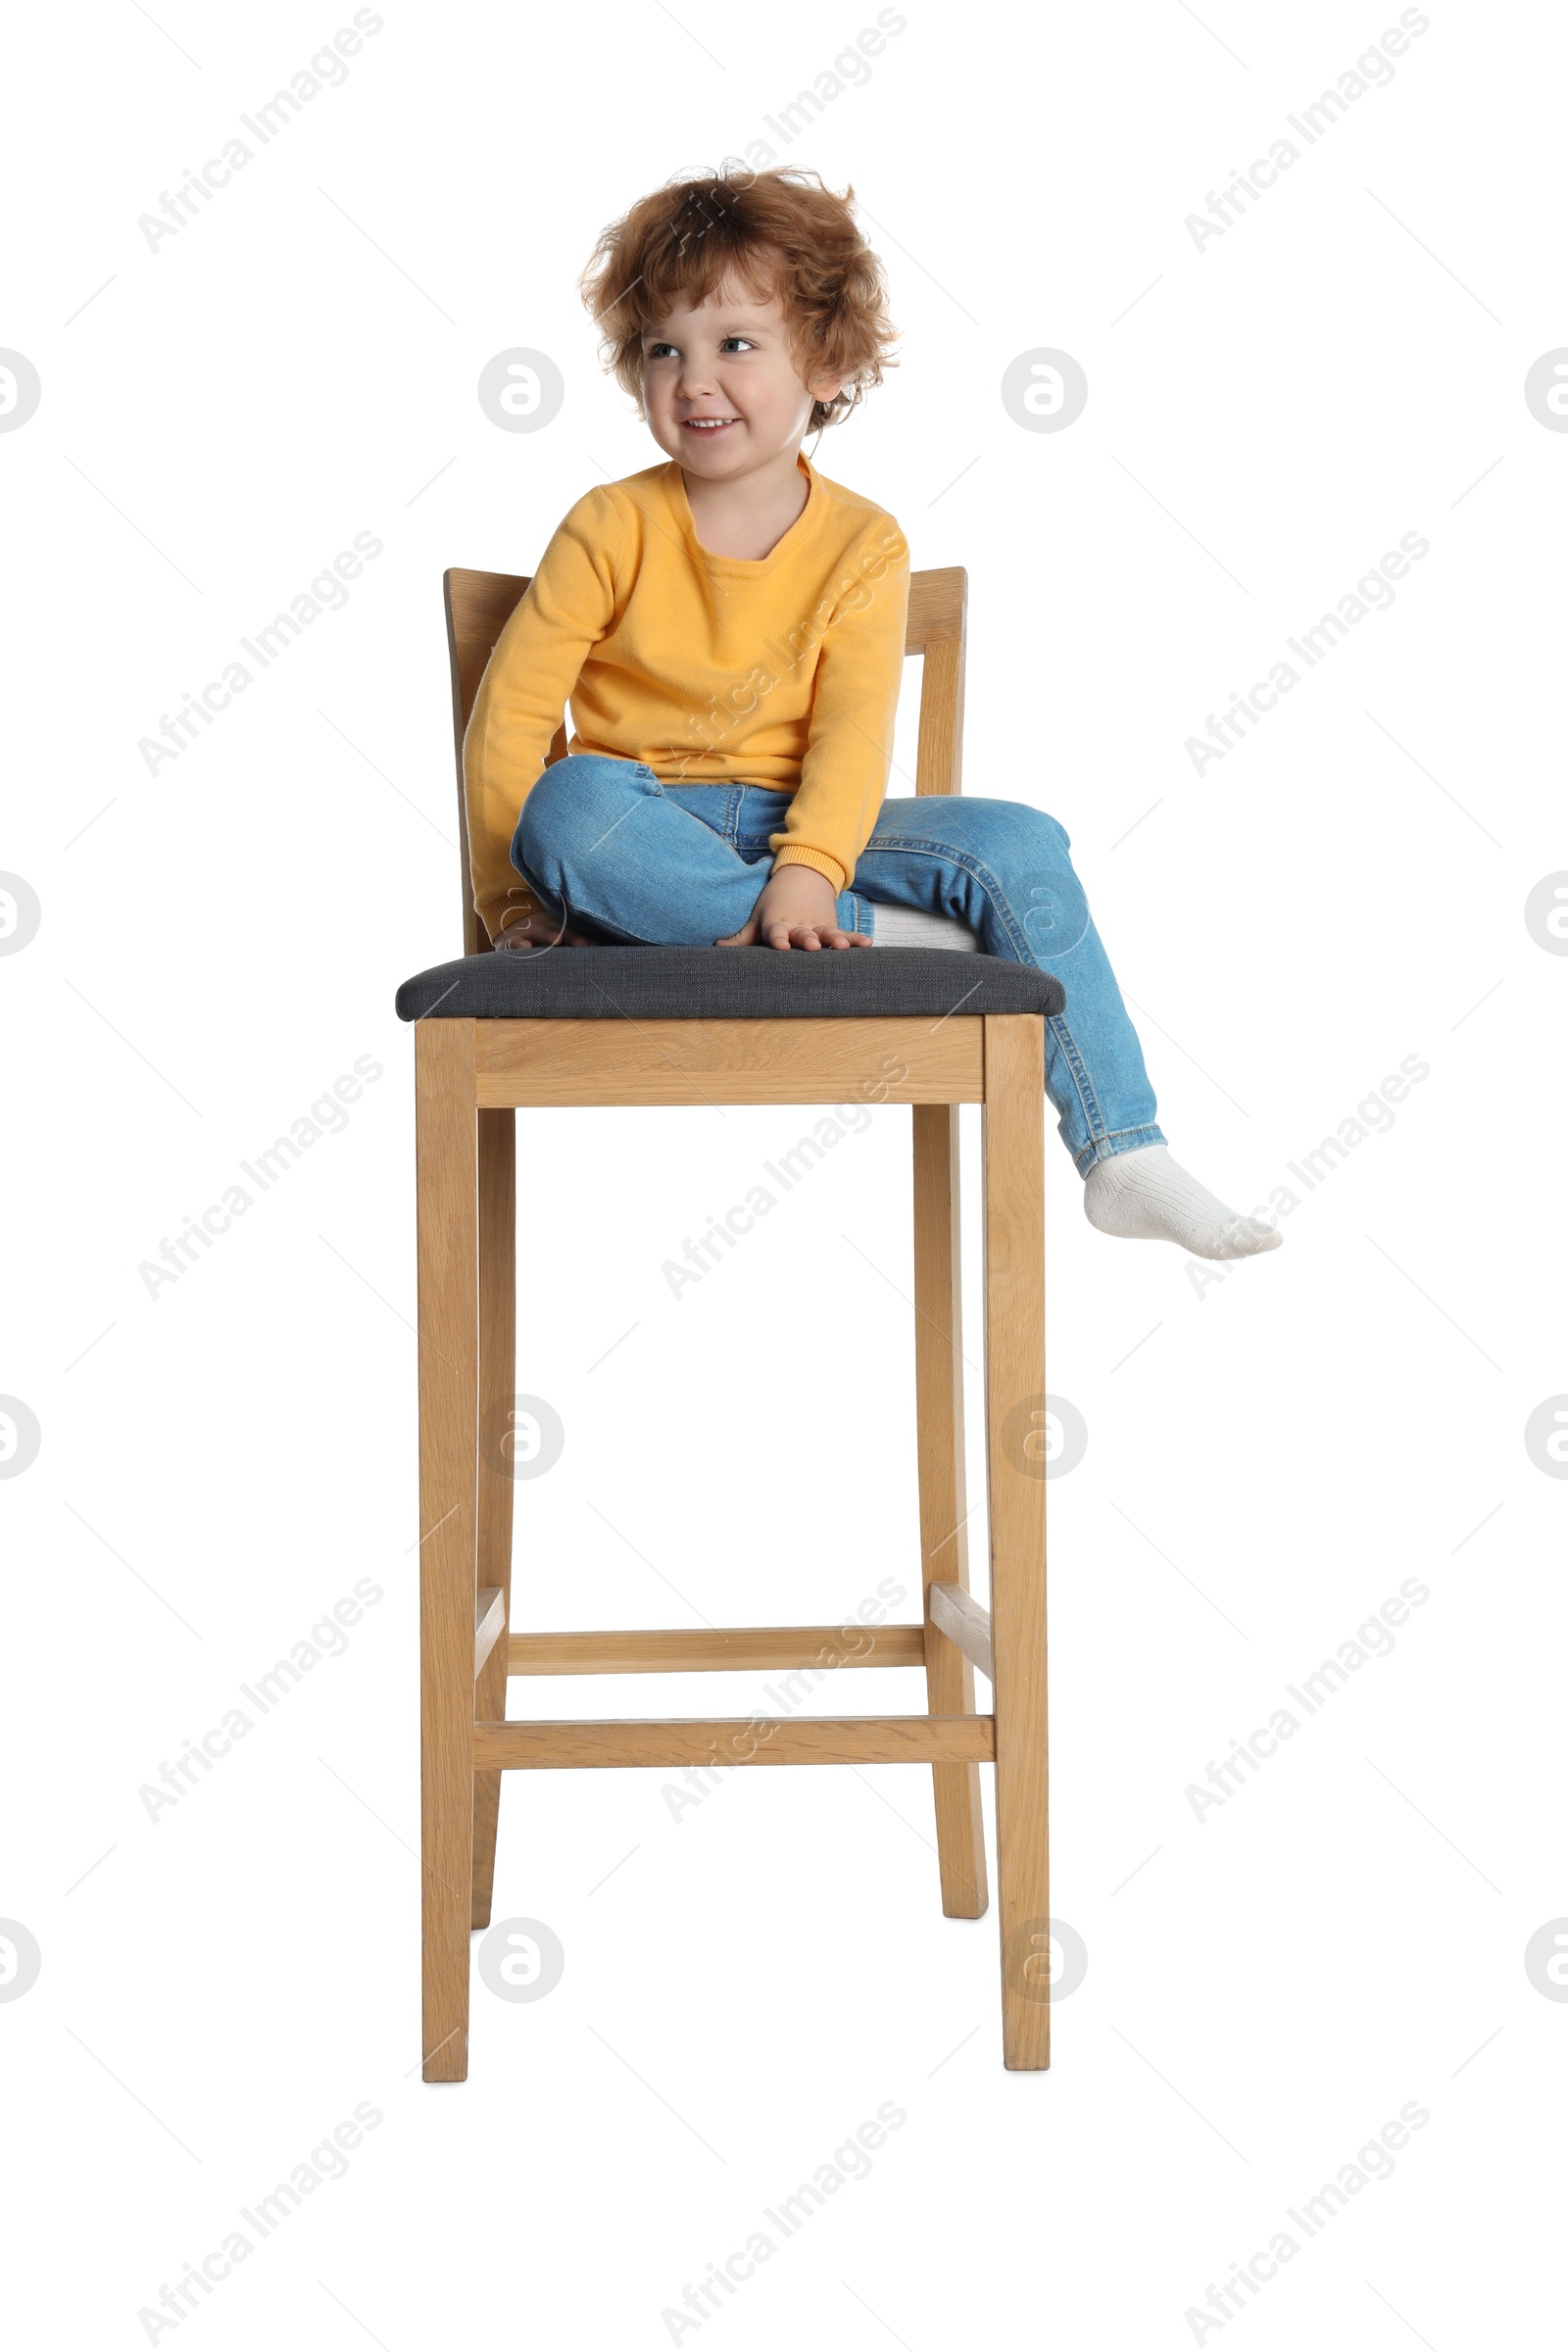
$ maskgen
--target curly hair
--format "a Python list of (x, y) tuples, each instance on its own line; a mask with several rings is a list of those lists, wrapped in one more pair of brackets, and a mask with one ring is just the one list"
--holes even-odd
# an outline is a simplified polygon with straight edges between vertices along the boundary
[(842, 388), (832, 401), (813, 400), (808, 430), (846, 418), (896, 361), (886, 356), (899, 331), (889, 319), (884, 270), (855, 222), (853, 186), (835, 196), (815, 172), (796, 167), (756, 172), (727, 157), (716, 172), (674, 178), (604, 229), (578, 283), (582, 298), (604, 334), (599, 348), (606, 367), (645, 415), (642, 334), (678, 305), (700, 307), (734, 273), (761, 298), (776, 294), (788, 323), (793, 358), (804, 382), (842, 376)]

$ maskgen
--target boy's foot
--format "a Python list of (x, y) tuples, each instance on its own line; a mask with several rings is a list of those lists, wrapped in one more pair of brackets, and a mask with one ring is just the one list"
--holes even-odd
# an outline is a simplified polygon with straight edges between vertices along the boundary
[(1232, 1210), (1171, 1158), (1165, 1145), (1152, 1145), (1100, 1159), (1090, 1170), (1085, 1186), (1085, 1212), (1091, 1223), (1104, 1233), (1129, 1238), (1167, 1240), (1202, 1258), (1233, 1259), (1273, 1250), (1281, 1245), (1284, 1236), (1259, 1220)]
[(981, 944), (971, 928), (956, 918), (924, 910), (878, 903), (873, 910), (874, 945), (977, 952)]

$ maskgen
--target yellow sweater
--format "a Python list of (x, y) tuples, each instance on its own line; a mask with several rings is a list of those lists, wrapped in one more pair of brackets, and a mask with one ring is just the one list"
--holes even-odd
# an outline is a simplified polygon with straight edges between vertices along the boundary
[(899, 524), (877, 506), (819, 474), (800, 456), (809, 494), (801, 514), (764, 559), (744, 560), (711, 553), (699, 543), (679, 466), (672, 460), (585, 494), (562, 521), (489, 660), (464, 744), (465, 779), (474, 903), (492, 938), (527, 905), (527, 893), (509, 858), (514, 829), (570, 698), (569, 753), (602, 753), (646, 763), (663, 783), (751, 783), (793, 795), (782, 832), (770, 836), (776, 863), (805, 863), (844, 890), (874, 825), (888, 781), (906, 635), (909, 556)]

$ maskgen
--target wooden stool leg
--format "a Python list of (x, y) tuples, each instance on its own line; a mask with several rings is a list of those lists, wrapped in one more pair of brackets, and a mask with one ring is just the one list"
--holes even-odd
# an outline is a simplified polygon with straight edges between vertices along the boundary
[(478, 1172), (475, 1022), (429, 1018), (416, 1029), (418, 1301), (422, 1906), (423, 1924), (423, 2076), (426, 2081), (462, 2081), (466, 2077), (473, 1810), (473, 1678), (478, 1419)]
[[(504, 1426), (515, 1386), (515, 1114), (511, 1108), (478, 1110), (479, 1392), (480, 1428), (484, 1436)], [(506, 1595), (506, 1620), (509, 1625), (514, 1483), (493, 1441), (477, 1471), (477, 1582), (481, 1589), (500, 1588)], [(503, 1774), (490, 1769), (474, 1775), (471, 1929), (490, 1925), (500, 1791)], [(502, 1720), (507, 1712), (507, 1640), (504, 1632), (481, 1669), (475, 1685), (475, 1717), (482, 1721)]]
[[(962, 1373), (959, 1216), (959, 1116), (957, 1104), (916, 1104), (913, 1109), (915, 1358), (918, 1479), (923, 1587), (942, 1581), (968, 1588)], [(987, 1909), (988, 1895), (978, 1764), (940, 1764), (932, 1766), (943, 1910), (948, 1917), (979, 1918)], [(934, 1716), (975, 1713), (973, 1666), (933, 1623), (925, 1603), (926, 1667), (929, 1710)]]
[(984, 1138), (987, 1460), (991, 1544), (999, 1902), (1003, 1972), (1004, 2057), (1008, 2069), (1040, 2069), (1049, 2065), (1049, 1903), (1047, 1809), (1047, 1693), (1043, 1142), (1043, 1022), (1037, 1015), (986, 1016)]

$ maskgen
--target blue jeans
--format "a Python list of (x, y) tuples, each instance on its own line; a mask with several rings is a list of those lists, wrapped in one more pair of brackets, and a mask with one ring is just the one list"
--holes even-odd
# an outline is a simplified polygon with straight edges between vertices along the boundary
[[(1006, 800), (929, 796), (885, 800), (850, 889), (836, 901), (840, 928), (873, 936), (878, 903), (956, 917), (977, 935), (983, 953), (1050, 970), (1066, 990), (1066, 1011), (1047, 1022), (1044, 1086), (1059, 1115), (1058, 1130), (1082, 1176), (1101, 1158), (1164, 1141), (1138, 1040), (1069, 858), (1069, 837), (1054, 817)], [(554, 922), (568, 914), (574, 925), (611, 944), (708, 945), (744, 927), (772, 868), (769, 835), (782, 831), (791, 796), (751, 784), (664, 786), (645, 764), (600, 755), (575, 755), (547, 767), (526, 798), (512, 845), (512, 861)]]

